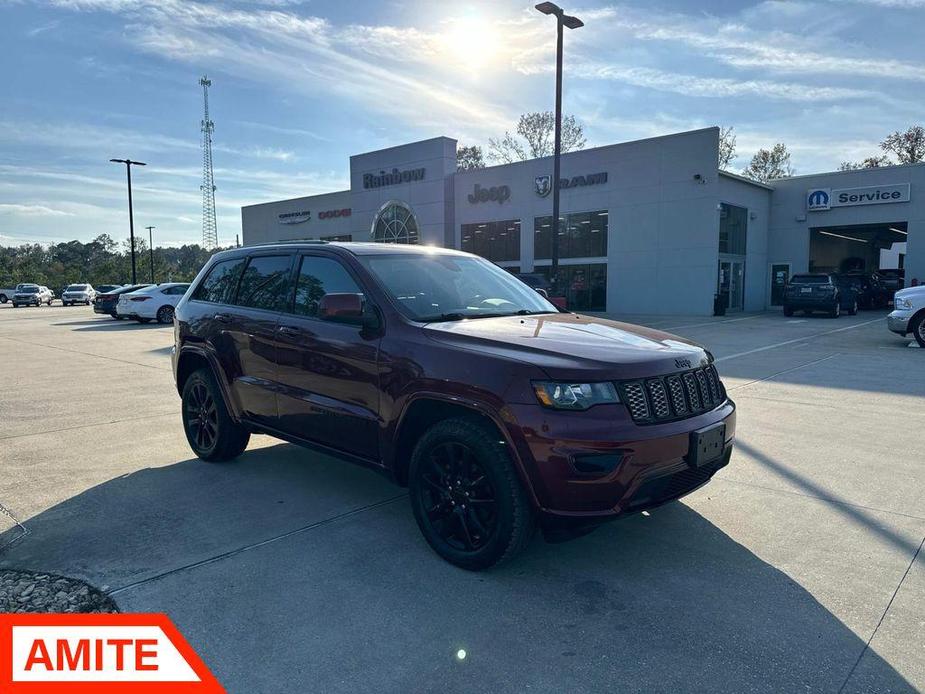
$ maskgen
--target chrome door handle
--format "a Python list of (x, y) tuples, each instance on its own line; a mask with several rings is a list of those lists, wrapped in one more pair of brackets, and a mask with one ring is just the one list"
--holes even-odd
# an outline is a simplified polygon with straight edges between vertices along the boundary
[(298, 328), (290, 326), (279, 326), (277, 331), (285, 335), (293, 337), (301, 334), (301, 330)]
[(224, 323), (230, 323), (232, 318), (230, 314), (224, 313), (214, 313), (214, 319), (218, 321)]

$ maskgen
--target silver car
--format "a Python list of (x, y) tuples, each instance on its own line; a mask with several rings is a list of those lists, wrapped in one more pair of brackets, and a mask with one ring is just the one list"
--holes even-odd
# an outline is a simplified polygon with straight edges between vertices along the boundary
[(67, 306), (79, 303), (90, 305), (96, 296), (96, 292), (92, 286), (88, 284), (72, 284), (67, 287), (62, 294), (62, 302), (64, 306)]

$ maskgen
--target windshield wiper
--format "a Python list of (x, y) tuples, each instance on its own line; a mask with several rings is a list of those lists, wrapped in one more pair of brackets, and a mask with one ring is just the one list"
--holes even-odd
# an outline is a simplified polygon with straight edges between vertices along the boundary
[(550, 314), (557, 313), (553, 311), (541, 310), (535, 311), (527, 309), (522, 309), (517, 311), (515, 315), (533, 315)]

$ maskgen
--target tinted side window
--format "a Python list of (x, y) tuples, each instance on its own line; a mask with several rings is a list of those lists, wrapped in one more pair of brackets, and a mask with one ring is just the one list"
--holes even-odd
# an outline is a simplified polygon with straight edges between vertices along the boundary
[(330, 258), (307, 256), (303, 256), (297, 280), (294, 308), (294, 313), (305, 316), (314, 317), (318, 315), (318, 303), (324, 295), (334, 293), (352, 293), (359, 294), (363, 292), (340, 262)]
[(231, 303), (240, 273), (246, 262), (245, 258), (223, 261), (215, 264), (208, 274), (199, 285), (192, 299), (218, 303)]
[(290, 292), (289, 280), (291, 256), (258, 256), (250, 258), (240, 280), (236, 301), (237, 305), (275, 311), (283, 310), (287, 303)]
[(166, 295), (181, 295), (185, 294), (188, 288), (188, 285), (179, 285), (164, 289), (162, 293)]

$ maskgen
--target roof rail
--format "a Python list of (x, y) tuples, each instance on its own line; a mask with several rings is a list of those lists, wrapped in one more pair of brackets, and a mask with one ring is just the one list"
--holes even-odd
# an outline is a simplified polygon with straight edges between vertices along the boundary
[(293, 243), (303, 243), (325, 245), (329, 243), (328, 241), (316, 239), (288, 239), (281, 241), (270, 241), (253, 244), (249, 247), (272, 245), (283, 245)]

